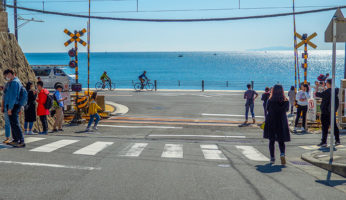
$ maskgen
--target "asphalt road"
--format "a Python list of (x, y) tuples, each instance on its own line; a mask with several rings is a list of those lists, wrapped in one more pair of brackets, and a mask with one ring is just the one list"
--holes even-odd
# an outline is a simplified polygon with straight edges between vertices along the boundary
[[(241, 93), (202, 92), (143, 92), (139, 93), (123, 92), (106, 92), (106, 100), (129, 106), (129, 112), (123, 116), (118, 116), (101, 122), (98, 131), (84, 133), (85, 125), (76, 127), (66, 126), (64, 132), (47, 136), (35, 135), (26, 137), (27, 147), (22, 149), (14, 149), (0, 144), (0, 199), (173, 199), (283, 199), (346, 199), (346, 179), (306, 163), (300, 159), (301, 154), (310, 150), (319, 142), (320, 134), (292, 135), (292, 141), (287, 144), (287, 167), (280, 166), (278, 154), (276, 164), (268, 165), (268, 141), (262, 138), (262, 132), (257, 125), (238, 127), (244, 107)], [(255, 112), (262, 115), (261, 102), (257, 101)], [(346, 149), (346, 145), (337, 148), (341, 150)], [(343, 134), (342, 141), (346, 139)]]

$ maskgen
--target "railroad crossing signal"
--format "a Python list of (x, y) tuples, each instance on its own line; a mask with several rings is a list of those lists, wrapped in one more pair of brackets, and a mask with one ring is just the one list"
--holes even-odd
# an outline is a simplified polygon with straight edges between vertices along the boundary
[(317, 36), (317, 33), (315, 32), (309, 36), (306, 34), (301, 35), (297, 33), (295, 33), (295, 36), (302, 40), (301, 42), (297, 44), (295, 48), (297, 49), (303, 45), (304, 45), (304, 53), (302, 53), (302, 57), (304, 58), (304, 63), (302, 64), (302, 68), (304, 68), (304, 84), (307, 84), (307, 57), (308, 59), (307, 47), (308, 45), (313, 48), (317, 48), (317, 45), (316, 45), (310, 41), (312, 39)]
[(84, 29), (78, 32), (76, 30), (74, 34), (69, 31), (70, 30), (65, 29), (64, 32), (72, 38), (70, 39), (63, 44), (66, 46), (67, 46), (73, 42), (76, 41), (83, 45), (84, 46), (86, 46), (87, 43), (81, 39), (79, 38), (84, 35), (85, 32), (86, 34), (86, 29)]

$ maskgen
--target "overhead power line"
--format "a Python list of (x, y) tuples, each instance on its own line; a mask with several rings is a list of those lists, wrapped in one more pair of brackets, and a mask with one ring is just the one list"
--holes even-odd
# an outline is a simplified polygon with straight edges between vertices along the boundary
[[(124, 18), (113, 17), (99, 16), (90, 16), (90, 18), (95, 19), (103, 20), (124, 21), (147, 22), (196, 22), (219, 21), (227, 21), (236, 20), (255, 19), (268, 18), (288, 16), (293, 15), (293, 14), (298, 15), (323, 12), (334, 10), (338, 8), (342, 9), (346, 7), (346, 5), (343, 6), (334, 7), (319, 9), (311, 10), (295, 12), (296, 13), (290, 12), (273, 14), (261, 15), (250, 16), (236, 17), (213, 18), (189, 19), (158, 19)], [(87, 15), (76, 14), (59, 12), (43, 10), (36, 9), (16, 6), (11, 5), (7, 5), (7, 7), (12, 8), (16, 8), (22, 10), (41, 13), (46, 14), (53, 15), (57, 15), (70, 17), (85, 18), (89, 18), (89, 16)]]

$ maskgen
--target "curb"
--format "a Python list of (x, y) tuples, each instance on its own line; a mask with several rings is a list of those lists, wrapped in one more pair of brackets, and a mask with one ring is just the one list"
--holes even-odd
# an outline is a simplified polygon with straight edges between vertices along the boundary
[(306, 161), (314, 165), (324, 169), (345, 177), (346, 177), (346, 164), (335, 163), (329, 164), (329, 162), (322, 161), (314, 158), (313, 155), (313, 154), (317, 153), (321, 153), (317, 151), (313, 151), (315, 152), (311, 152), (302, 154), (301, 158)]
[(115, 111), (110, 114), (113, 116), (125, 115), (129, 110), (129, 108), (123, 105), (115, 103), (110, 101), (106, 101), (105, 103), (107, 104), (115, 107)]

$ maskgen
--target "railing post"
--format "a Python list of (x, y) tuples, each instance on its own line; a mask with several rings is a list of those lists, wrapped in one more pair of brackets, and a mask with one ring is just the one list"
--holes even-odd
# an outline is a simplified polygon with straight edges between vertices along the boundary
[(253, 90), (254, 88), (254, 81), (251, 81), (251, 84)]
[(157, 80), (155, 80), (154, 83), (155, 89), (155, 93), (157, 90)]
[(230, 82), (226, 81), (226, 87), (229, 87), (229, 83)]
[(202, 80), (202, 92), (204, 92), (204, 80)]
[(178, 82), (178, 86), (180, 87), (180, 79)]

